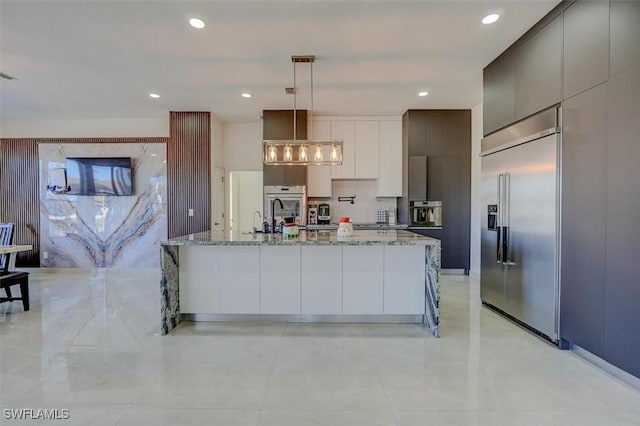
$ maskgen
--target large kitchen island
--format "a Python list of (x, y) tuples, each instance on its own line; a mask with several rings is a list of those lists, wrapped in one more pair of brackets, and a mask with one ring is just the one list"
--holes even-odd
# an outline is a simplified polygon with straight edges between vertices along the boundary
[(166, 335), (182, 321), (257, 321), (422, 323), (434, 337), (439, 335), (439, 307), (440, 241), (404, 230), (357, 230), (352, 237), (338, 237), (336, 231), (301, 231), (298, 237), (293, 238), (275, 234), (249, 234), (210, 231), (174, 238), (161, 243), (161, 332)]

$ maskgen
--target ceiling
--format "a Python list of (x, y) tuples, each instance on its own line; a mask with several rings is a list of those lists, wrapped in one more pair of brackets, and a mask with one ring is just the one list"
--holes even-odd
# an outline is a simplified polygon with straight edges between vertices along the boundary
[[(558, 0), (489, 0), (355, 1), (307, 0), (289, 1), (83, 0), (0, 0), (0, 71), (18, 79), (0, 81), (0, 118), (150, 118), (166, 116), (168, 111), (211, 111), (223, 121), (254, 121), (264, 109), (291, 109), (294, 97), (285, 93), (285, 87), (293, 86), (292, 55), (314, 55), (314, 115), (399, 115), (410, 108), (467, 108), (482, 102), (482, 68), (555, 6)], [(298, 109), (310, 109), (310, 65), (297, 65)], [(480, 20), (491, 12), (499, 12), (502, 18), (494, 25), (483, 25)], [(197, 15), (208, 24), (199, 31), (188, 25), (188, 19)], [(159, 100), (148, 97), (150, 91), (160, 94)], [(253, 93), (252, 99), (240, 97), (243, 92)], [(423, 89), (430, 93), (425, 97), (416, 96)]]

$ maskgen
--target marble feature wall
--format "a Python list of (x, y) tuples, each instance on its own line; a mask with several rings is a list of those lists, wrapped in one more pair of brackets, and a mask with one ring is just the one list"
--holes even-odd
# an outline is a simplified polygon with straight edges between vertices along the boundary
[[(39, 177), (41, 244), (41, 267), (93, 267), (148, 268), (160, 266), (159, 241), (167, 238), (166, 145), (161, 143), (87, 143), (52, 144), (40, 143), (39, 148)], [(74, 196), (47, 191), (47, 185), (54, 182), (66, 164), (66, 157), (132, 157), (133, 196)]]

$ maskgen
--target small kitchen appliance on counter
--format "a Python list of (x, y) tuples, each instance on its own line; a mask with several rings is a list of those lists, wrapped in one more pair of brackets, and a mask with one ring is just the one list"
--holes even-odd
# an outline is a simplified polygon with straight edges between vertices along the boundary
[(376, 219), (375, 223), (378, 224), (388, 224), (389, 220), (389, 214), (387, 210), (383, 208), (379, 208), (376, 212)]
[(337, 236), (340, 237), (349, 237), (353, 236), (353, 226), (349, 217), (344, 217), (340, 219), (340, 222), (337, 231)]
[(307, 224), (310, 225), (317, 225), (318, 223), (318, 206), (315, 204), (309, 204), (308, 209), (308, 217)]
[(331, 217), (330, 216), (330, 208), (329, 204), (323, 203), (324, 204), (319, 204), (318, 209), (318, 221), (317, 223), (321, 225), (325, 225), (330, 224)]

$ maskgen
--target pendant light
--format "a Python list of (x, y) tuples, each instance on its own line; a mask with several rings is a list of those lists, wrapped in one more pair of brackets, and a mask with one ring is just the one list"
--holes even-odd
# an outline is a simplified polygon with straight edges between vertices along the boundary
[[(313, 66), (316, 57), (312, 55), (301, 56), (296, 55), (292, 56), (294, 84), (293, 89), (294, 100), (293, 114), (293, 140), (263, 140), (263, 163), (269, 165), (342, 165), (343, 140), (297, 140), (297, 102), (296, 63), (310, 63), (310, 96), (311, 106), (309, 112), (309, 133), (313, 135)], [(309, 154), (310, 149), (314, 154)]]

